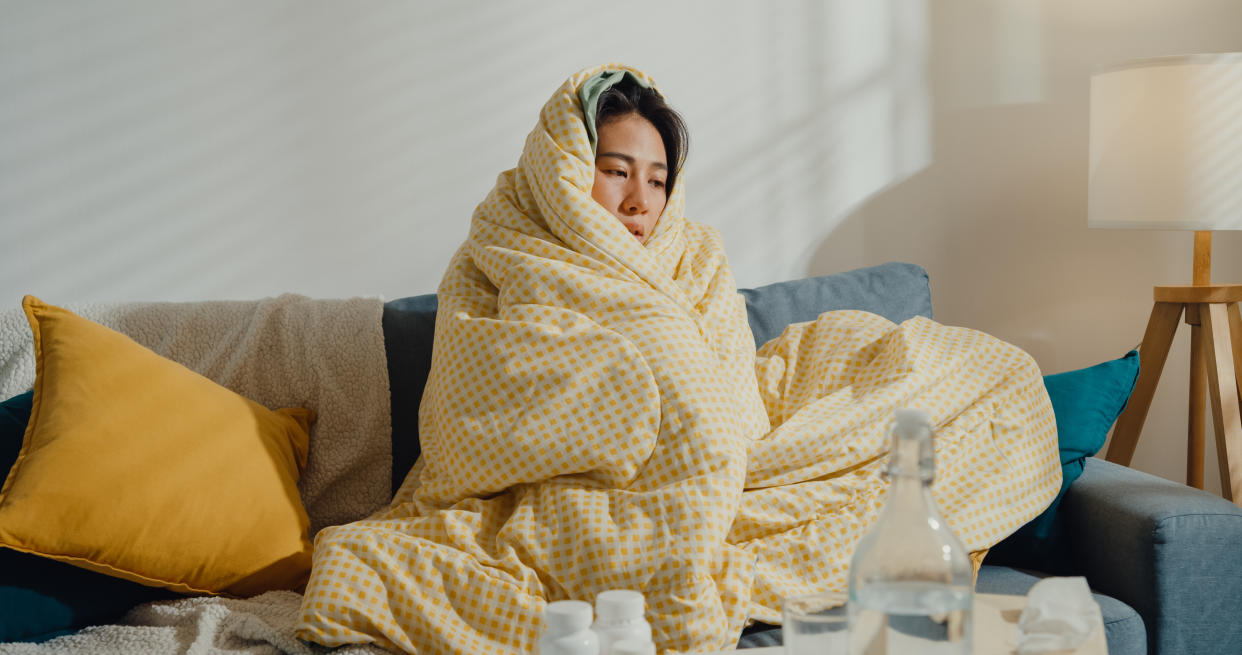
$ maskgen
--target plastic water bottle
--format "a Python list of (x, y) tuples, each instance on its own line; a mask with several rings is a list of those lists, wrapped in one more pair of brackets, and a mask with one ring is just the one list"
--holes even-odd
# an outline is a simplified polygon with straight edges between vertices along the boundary
[(544, 614), (544, 631), (538, 643), (538, 655), (599, 655), (599, 641), (595, 633), (590, 630), (592, 619), (592, 606), (585, 601), (566, 600), (552, 602), (546, 606)]
[(850, 651), (855, 654), (870, 653), (946, 655), (969, 655), (972, 650), (973, 618), (973, 572), (968, 553), (941, 516), (929, 491), (934, 475), (933, 426), (926, 411), (899, 408), (892, 431), (892, 445), (886, 473), (891, 482), (888, 498), (873, 528), (859, 541), (851, 562), (849, 580)]
[(634, 640), (642, 642), (652, 642), (652, 634), (651, 627), (644, 618), (645, 608), (645, 600), (641, 592), (625, 589), (615, 589), (601, 592), (596, 596), (595, 607), (596, 619), (591, 628), (599, 637), (601, 655), (612, 655), (614, 643), (623, 640)]

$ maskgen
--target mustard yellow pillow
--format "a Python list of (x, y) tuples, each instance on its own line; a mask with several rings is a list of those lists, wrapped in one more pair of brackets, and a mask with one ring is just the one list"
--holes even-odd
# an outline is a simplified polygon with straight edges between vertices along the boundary
[(249, 596), (273, 589), (297, 589), (305, 585), (313, 548), (308, 538), (309, 521), (296, 485), (306, 460), (312, 411), (300, 408), (271, 411), (142, 346), (121, 334), (27, 295), (22, 303), (33, 332), (36, 369), (32, 411), (20, 453), (0, 491), (0, 545), (145, 584), (180, 591)]

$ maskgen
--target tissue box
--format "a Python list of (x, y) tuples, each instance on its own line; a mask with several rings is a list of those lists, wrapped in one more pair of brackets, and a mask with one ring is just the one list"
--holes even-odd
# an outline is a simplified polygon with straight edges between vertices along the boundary
[[(1027, 602), (1027, 596), (988, 594), (976, 594), (974, 610), (975, 632), (974, 651), (978, 653), (1016, 654), (1018, 641), (1018, 623)], [(1101, 624), (1082, 645), (1076, 649), (1055, 652), (1076, 655), (1108, 655), (1107, 646), (1101, 618)]]

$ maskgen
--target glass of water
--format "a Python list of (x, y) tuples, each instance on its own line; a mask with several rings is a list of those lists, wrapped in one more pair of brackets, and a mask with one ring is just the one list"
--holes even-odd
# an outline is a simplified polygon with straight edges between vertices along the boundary
[(823, 592), (812, 594), (788, 597), (783, 600), (782, 634), (785, 654), (790, 655), (845, 655), (848, 651), (848, 613), (846, 605), (847, 597), (846, 592)]

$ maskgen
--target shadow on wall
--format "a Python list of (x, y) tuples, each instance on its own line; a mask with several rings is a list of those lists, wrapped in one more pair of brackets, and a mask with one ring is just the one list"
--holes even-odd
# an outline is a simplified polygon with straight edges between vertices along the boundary
[[(1044, 17), (1041, 0), (997, 0), (993, 2), (936, 2), (891, 0), (877, 3), (808, 2), (798, 5), (798, 21), (774, 14), (760, 29), (770, 62), (757, 95), (765, 101), (761, 120), (776, 124), (761, 134), (762, 140), (714, 161), (706, 176), (728, 191), (713, 196), (756, 208), (746, 215), (762, 217), (751, 227), (726, 226), (731, 237), (742, 233), (745, 247), (730, 249), (736, 271), (772, 269), (771, 261), (788, 262), (787, 277), (821, 273), (880, 261), (875, 244), (860, 242), (860, 234), (847, 224), (862, 205), (948, 157), (969, 155), (972, 149), (944, 132), (947, 126), (933, 118), (961, 110), (1042, 103), (1047, 93)], [(934, 186), (915, 203), (922, 209), (941, 197)], [(902, 231), (893, 234), (896, 244), (926, 243)], [(801, 32), (787, 33), (789, 25), (801, 25)], [(987, 153), (989, 143), (971, 142)], [(945, 234), (933, 220), (932, 234)], [(960, 131), (973, 138), (969, 123)]]
[[(719, 225), (730, 241), (730, 262), (739, 279), (750, 285), (803, 276), (816, 239), (833, 231), (850, 209), (877, 191), (922, 169), (930, 162), (929, 103), (926, 80), (926, 4), (923, 0), (864, 3), (809, 0), (795, 4), (776, 3), (759, 17), (757, 45), (762, 63), (752, 84), (741, 78), (737, 87), (746, 89), (727, 110), (706, 117), (694, 126), (705, 142), (735, 143), (730, 150), (701, 157), (702, 170), (691, 170), (696, 197), (693, 213)], [(747, 125), (730, 123), (748, 115)]]
[[(1025, 348), (1049, 371), (1098, 362), (1065, 348), (1060, 335), (1080, 333), (1082, 317), (1099, 311), (1128, 322), (1133, 298), (1150, 296), (1137, 274), (1163, 253), (1164, 243), (1132, 234), (1106, 233), (1086, 229), (1086, 62), (1081, 63), (1082, 75), (1052, 76), (1042, 43), (1052, 37), (1034, 0), (1009, 0), (983, 6), (935, 2), (930, 14), (931, 42), (927, 67), (933, 101), (928, 135), (935, 156), (926, 168), (881, 190), (850, 210), (827, 236), (813, 246), (805, 273), (816, 275), (892, 260), (913, 261), (930, 272), (937, 320), (986, 331)], [(1118, 349), (1116, 335), (1106, 335), (1088, 346), (1110, 353)], [(1135, 334), (1121, 338), (1138, 340), (1146, 316), (1134, 316)], [(1100, 252), (1127, 252), (1125, 257), (1101, 259)], [(966, 11), (979, 11), (967, 22)]]
[[(917, 51), (918, 66), (905, 68), (906, 87), (917, 78), (921, 102), (918, 134), (909, 129), (909, 121), (890, 121), (885, 135), (881, 129), (870, 137), (872, 147), (892, 141), (894, 161), (902, 162), (901, 150), (922, 152), (918, 162), (905, 157), (905, 164), (870, 186), (856, 189), (864, 193), (835, 194), (839, 202), (826, 205), (831, 233), (807, 255), (807, 273), (816, 274), (891, 258), (885, 251), (911, 248), (916, 254), (946, 246), (945, 233), (936, 214), (951, 191), (942, 184), (960, 182), (942, 173), (945, 167), (961, 166), (953, 161), (993, 150), (989, 146), (1005, 142), (988, 133), (986, 140), (979, 140), (970, 118), (955, 134), (945, 118), (961, 110), (1013, 106), (1042, 102), (1046, 93), (1045, 64), (1043, 55), (1044, 23), (1039, 0), (998, 0), (994, 2), (939, 2), (919, 6), (921, 28), (916, 49), (897, 42), (890, 47), (896, 58)], [(910, 208), (890, 231), (867, 236), (853, 223), (869, 212), (865, 205), (893, 192), (908, 199)], [(856, 164), (854, 153), (845, 150), (842, 168), (848, 170)], [(910, 40), (915, 32), (907, 28), (894, 36)], [(998, 168), (995, 162), (985, 162), (984, 175)], [(924, 175), (931, 166), (939, 172), (931, 177)], [(1010, 163), (1001, 155), (1001, 169)], [(962, 205), (970, 205), (974, 199), (967, 197)], [(911, 175), (922, 176), (918, 179), (903, 180)], [(894, 5), (894, 21), (900, 14)], [(865, 144), (853, 150), (865, 152)], [(926, 256), (918, 261), (928, 266)], [(873, 237), (892, 238), (884, 242)]]

